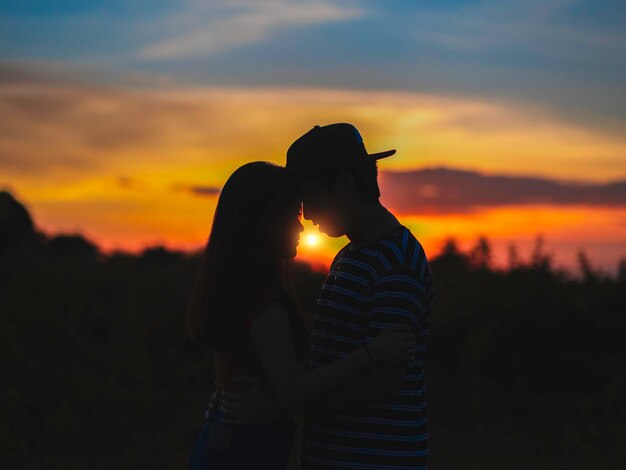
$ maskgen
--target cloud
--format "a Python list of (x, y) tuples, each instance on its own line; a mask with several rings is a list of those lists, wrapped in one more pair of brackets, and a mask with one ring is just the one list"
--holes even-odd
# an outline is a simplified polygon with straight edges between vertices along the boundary
[(195, 196), (204, 197), (211, 197), (218, 196), (222, 189), (216, 186), (197, 185), (193, 185), (181, 183), (177, 183), (171, 186), (174, 192), (184, 191), (189, 193)]
[(439, 11), (419, 8), (414, 14), (420, 26), (412, 31), (413, 36), (447, 48), (465, 51), (494, 51), (507, 49), (511, 52), (523, 50), (532, 50), (534, 54), (548, 56), (552, 58), (574, 61), (586, 60), (601, 61), (612, 64), (624, 64), (623, 56), (626, 51), (626, 35), (623, 28), (612, 28), (605, 23), (597, 24), (589, 17), (583, 27), (567, 16), (571, 10), (588, 8), (597, 9), (595, 5), (575, 0), (509, 0), (497, 2), (472, 4), (451, 10)]
[(116, 179), (117, 187), (128, 190), (143, 192), (150, 192), (150, 185), (144, 181), (140, 179), (135, 177), (123, 176), (118, 176)]
[(130, 188), (134, 187), (134, 181), (132, 178), (120, 176), (119, 178), (118, 176), (118, 186), (124, 188)]
[(229, 2), (227, 6), (217, 6), (211, 2), (199, 1), (190, 1), (186, 3), (186, 8), (168, 21), (170, 32), (168, 36), (140, 49), (138, 56), (143, 59), (156, 60), (212, 56), (226, 51), (265, 40), (276, 31), (288, 27), (298, 27), (320, 23), (343, 21), (356, 18), (365, 14), (362, 9), (351, 6), (342, 6), (327, 0), (314, 0), (305, 2), (289, 0), (253, 1), (249, 0), (243, 1)]
[[(57, 61), (93, 67), (89, 74), (101, 83), (116, 84), (124, 77), (125, 84), (163, 86), (174, 83), (240, 86), (286, 86), (417, 91), (424, 93), (471, 95), (487, 101), (505, 97), (552, 107), (559, 119), (620, 133), (626, 119), (623, 77), (626, 71), (625, 1), (595, 2), (588, 0), (505, 0), (497, 2), (419, 2), (408, 0), (394, 2), (349, 0), (179, 0), (175, 2), (117, 2), (105, 8), (91, 1), (69, 6), (66, 14), (32, 5), (8, 9), (0, 23), (8, 40), (0, 43), (0, 56), (16, 58)], [(80, 72), (77, 67), (66, 72), (75, 78)]]
[(392, 209), (405, 214), (445, 214), (474, 212), (486, 208), (502, 206), (535, 204), (558, 205), (581, 205), (626, 208), (626, 180), (605, 184), (595, 184), (572, 182), (565, 182), (548, 179), (499, 175), (486, 175), (476, 172), (444, 168), (432, 168), (423, 170), (400, 172), (384, 172), (380, 175), (381, 187), (384, 202)]
[(354, 123), (360, 130), (371, 152), (396, 147), (398, 154), (384, 163), (383, 169), (398, 170), (438, 166), (460, 167), (503, 174), (532, 174), (561, 179), (582, 178), (598, 181), (624, 176), (623, 162), (625, 143), (623, 132), (616, 136), (562, 122), (541, 108), (513, 102), (478, 100), (466, 97), (383, 91), (353, 91), (336, 89), (259, 87), (193, 87), (156, 89), (125, 89), (81, 83), (39, 82), (16, 82), (0, 83), (0, 172), (4, 180), (40, 188), (44, 174), (46, 185), (72, 184), (92, 178), (138, 177), (152, 188), (166, 189), (173, 181), (189, 181), (202, 174), (201, 186), (220, 186), (235, 168), (246, 161), (261, 160), (283, 163), (286, 150), (291, 142), (314, 125), (341, 121)]

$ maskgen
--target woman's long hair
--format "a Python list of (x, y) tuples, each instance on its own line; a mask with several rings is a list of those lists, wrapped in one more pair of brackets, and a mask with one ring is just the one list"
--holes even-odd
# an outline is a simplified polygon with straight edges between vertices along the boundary
[(284, 212), (284, 207), (297, 198), (295, 190), (290, 184), (286, 168), (267, 162), (251, 162), (240, 167), (229, 177), (220, 194), (216, 209), (210, 234), (203, 253), (195, 286), (187, 312), (187, 331), (191, 338), (214, 349), (235, 346), (242, 316), (257, 292), (261, 292), (265, 288), (280, 282), (281, 266), (284, 262), (277, 254), (266, 250), (270, 228), (278, 222), (276, 215)]

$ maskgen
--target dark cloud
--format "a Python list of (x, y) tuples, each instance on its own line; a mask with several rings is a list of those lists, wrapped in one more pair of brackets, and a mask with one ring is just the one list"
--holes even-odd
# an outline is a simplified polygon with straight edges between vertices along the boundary
[(133, 187), (134, 182), (132, 178), (120, 176), (117, 181), (118, 181), (118, 186), (124, 188), (129, 188)]
[(145, 183), (137, 178), (125, 176), (117, 176), (117, 186), (124, 189), (140, 191), (147, 191), (149, 190)]
[(214, 196), (219, 194), (221, 190), (217, 187), (205, 186), (193, 186), (189, 188), (189, 190), (192, 194), (200, 196)]
[(0, 61), (0, 83), (5, 84), (14, 84), (35, 83), (49, 79), (42, 73), (37, 71), (27, 65), (8, 61)]
[(211, 197), (219, 195), (221, 189), (215, 186), (195, 185), (185, 184), (181, 183), (177, 183), (172, 186), (172, 190), (177, 192), (180, 191), (184, 191), (189, 193), (195, 196), (204, 197)]
[(0, 168), (10, 169), (12, 173), (29, 174), (45, 171), (59, 172), (64, 175), (89, 172), (94, 173), (104, 166), (112, 166), (128, 157), (131, 151), (136, 160), (169, 161), (173, 152), (181, 152), (191, 147), (195, 150), (201, 148), (207, 152), (215, 146), (216, 126), (206, 126), (213, 116), (214, 106), (206, 100), (195, 101), (186, 98), (97, 87), (31, 83), (14, 86), (2, 84), (3, 70), (0, 66)]
[(488, 207), (523, 204), (580, 205), (616, 207), (626, 207), (626, 180), (605, 184), (591, 184), (560, 181), (540, 178), (484, 175), (476, 172), (456, 170), (444, 168), (435, 168), (405, 172), (385, 172), (380, 175), (381, 190), (385, 204), (399, 212), (409, 214), (467, 213)]

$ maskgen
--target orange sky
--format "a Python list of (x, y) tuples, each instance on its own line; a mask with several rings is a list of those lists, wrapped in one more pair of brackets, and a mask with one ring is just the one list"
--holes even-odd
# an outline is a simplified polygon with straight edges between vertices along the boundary
[[(370, 152), (396, 148), (397, 155), (380, 163), (381, 171), (444, 167), (498, 175), (542, 177), (560, 181), (583, 181), (601, 183), (626, 179), (626, 136), (607, 123), (585, 127), (564, 121), (545, 109), (508, 101), (479, 101), (461, 96), (426, 95), (417, 93), (291, 88), (191, 88), (148, 91), (42, 83), (0, 86), (0, 185), (26, 204), (38, 225), (48, 232), (81, 232), (107, 249), (137, 250), (156, 243), (189, 250), (202, 245), (208, 235), (217, 196), (197, 194), (192, 187), (218, 190), (233, 170), (246, 161), (265, 160), (283, 163), (288, 144), (315, 124), (342, 121), (356, 124)], [(562, 265), (572, 266), (576, 251), (582, 247), (603, 269), (614, 270), (620, 256), (626, 256), (626, 207), (553, 206), (544, 204), (491, 207), (463, 214), (401, 214), (401, 218), (415, 233), (432, 256), (447, 236), (455, 236), (467, 247), (481, 234), (493, 240), (497, 260), (503, 260), (507, 243), (518, 243), (522, 256), (537, 235), (542, 234)], [(329, 259), (346, 241), (325, 239), (316, 248), (302, 244), (300, 257)]]
[[(549, 206), (528, 205), (506, 207), (470, 215), (399, 216), (400, 220), (414, 233), (430, 256), (436, 255), (447, 238), (455, 237), (464, 251), (472, 248), (479, 236), (486, 236), (491, 243), (495, 266), (504, 267), (508, 266), (508, 248), (512, 244), (517, 247), (521, 261), (528, 261), (538, 236), (543, 237), (547, 253), (554, 256), (556, 265), (571, 270), (577, 270), (577, 253), (582, 249), (589, 255), (595, 268), (614, 271), (620, 256), (626, 258), (626, 210), (596, 209), (580, 206), (563, 209)], [(299, 258), (316, 261), (323, 252), (326, 263), (348, 240), (344, 238), (332, 239), (320, 233), (307, 222), (299, 250)], [(306, 242), (308, 234), (314, 234), (320, 238), (312, 247)]]

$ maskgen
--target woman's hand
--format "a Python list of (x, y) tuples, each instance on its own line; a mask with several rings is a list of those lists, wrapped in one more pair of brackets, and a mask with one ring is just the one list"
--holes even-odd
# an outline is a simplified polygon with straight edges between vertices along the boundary
[(204, 415), (204, 420), (209, 420), (212, 415), (216, 410), (218, 407), (218, 399), (217, 392), (215, 391), (210, 395), (209, 399), (209, 403)]
[(234, 426), (266, 422), (274, 418), (279, 415), (279, 404), (269, 390), (265, 387), (255, 378), (241, 376), (232, 379), (232, 383), (247, 390), (240, 392), (224, 392), (222, 402), (220, 408), (223, 414), (222, 422)]
[(416, 348), (416, 336), (411, 330), (410, 325), (398, 323), (388, 328), (383, 331), (366, 346), (374, 362), (378, 364), (405, 364), (413, 358)]

